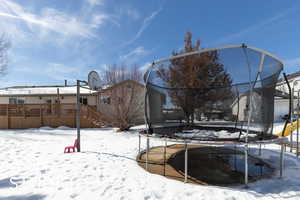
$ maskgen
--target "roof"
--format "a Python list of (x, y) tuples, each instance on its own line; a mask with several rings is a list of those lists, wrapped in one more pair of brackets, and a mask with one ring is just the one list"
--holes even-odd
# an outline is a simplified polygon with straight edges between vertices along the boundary
[[(291, 80), (295, 78), (300, 77), (300, 71), (290, 74), (288, 74), (286, 75), (287, 79), (287, 80)], [(277, 83), (280, 84), (285, 84), (285, 80), (286, 79), (282, 78), (280, 79), (279, 79)]]
[[(16, 87), (12, 87), (4, 88), (0, 89), (0, 96), (9, 96), (24, 95), (24, 96), (31, 95), (29, 96), (36, 95), (57, 95), (59, 89), (59, 94), (62, 95), (76, 95), (77, 91), (77, 87), (75, 86), (18, 86)], [(87, 88), (82, 88), (81, 86), (80, 90), (80, 94), (92, 94), (97, 92), (98, 91), (94, 91)]]

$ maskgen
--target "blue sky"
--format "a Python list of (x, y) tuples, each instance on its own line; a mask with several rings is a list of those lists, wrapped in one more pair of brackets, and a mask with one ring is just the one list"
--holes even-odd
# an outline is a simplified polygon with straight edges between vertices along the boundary
[(182, 1), (160, 0), (145, 1), (137, 0), (0, 0), (0, 32), (4, 32), (11, 39), (12, 45), (9, 55), (10, 60), (7, 75), (0, 78), (1, 87), (17, 85), (43, 85), (62, 84), (65, 78), (72, 84), (77, 79), (87, 79), (88, 71), (95, 69), (101, 72), (107, 65), (116, 64), (137, 64), (143, 68), (146, 64), (158, 59), (169, 56), (173, 50), (177, 50), (183, 46), (183, 38), (186, 31), (192, 31), (194, 39), (200, 39), (202, 47), (213, 47), (223, 45), (231, 45), (245, 43), (269, 51), (285, 61), (285, 72), (290, 73), (300, 70), (300, 1), (290, 0), (283, 1), (275, 0), (262, 1), (256, 0), (249, 1), (231, 0), (226, 1), (214, 0), (205, 1), (199, 0)]

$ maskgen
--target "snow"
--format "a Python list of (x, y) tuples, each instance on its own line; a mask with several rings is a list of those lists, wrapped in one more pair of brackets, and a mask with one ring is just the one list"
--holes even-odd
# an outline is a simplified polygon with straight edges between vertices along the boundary
[[(135, 158), (138, 152), (138, 138), (137, 129), (127, 132), (117, 132), (114, 128), (91, 129), (81, 129), (82, 153), (63, 154), (64, 147), (73, 144), (76, 137), (76, 129), (65, 127), (56, 128), (43, 127), (39, 129), (13, 130), (0, 130), (0, 199), (11, 200), (50, 200), (72, 199), (76, 200), (95, 199), (149, 199), (187, 199), (208, 200), (213, 199), (240, 200), (259, 199), (263, 200), (280, 199), (300, 199), (300, 163), (294, 154), (286, 153), (284, 176), (280, 180), (278, 171), (280, 145), (263, 145), (262, 159), (277, 169), (276, 174), (271, 178), (258, 181), (250, 184), (248, 190), (242, 186), (228, 187), (204, 186), (189, 184), (166, 178), (162, 176), (149, 173), (137, 165)], [(151, 145), (163, 145), (163, 141), (156, 139), (151, 139)], [(251, 145), (250, 154), (257, 154), (257, 146)], [(146, 141), (142, 136), (142, 148), (145, 149)]]
[[(183, 138), (206, 138), (210, 139), (217, 138), (239, 138), (239, 137), (241, 133), (241, 138), (247, 137), (246, 136), (246, 132), (243, 131), (242, 133), (238, 132), (236, 132), (232, 133), (224, 130), (218, 131), (208, 130), (204, 130), (192, 129), (194, 130), (184, 131), (184, 133), (175, 133), (175, 135), (180, 137)], [(248, 134), (248, 137), (255, 137), (258, 135), (254, 134)]]
[[(59, 87), (59, 93), (62, 94), (76, 94), (77, 88), (76, 86), (70, 86), (60, 87), (51, 86), (47, 87), (34, 87), (14, 88), (8, 88), (0, 89), (0, 95), (31, 95), (48, 94), (52, 94), (56, 95), (57, 94), (57, 90)], [(97, 91), (93, 91), (87, 88), (80, 88), (80, 93), (85, 94), (91, 94), (96, 92)]]

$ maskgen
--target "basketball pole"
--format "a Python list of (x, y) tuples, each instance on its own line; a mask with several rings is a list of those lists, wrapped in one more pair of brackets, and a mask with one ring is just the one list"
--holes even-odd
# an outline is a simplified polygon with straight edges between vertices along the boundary
[(77, 106), (76, 111), (76, 119), (77, 135), (77, 151), (80, 152), (81, 150), (80, 145), (81, 147), (80, 136), (80, 80), (77, 80), (77, 91), (76, 95), (77, 103), (76, 101)]
[(77, 136), (77, 151), (80, 152), (81, 152), (81, 148), (80, 133), (80, 112), (81, 108), (80, 101), (80, 91), (81, 83), (85, 83), (83, 84), (87, 85), (87, 81), (77, 80), (77, 84), (76, 85), (77, 89), (76, 98), (76, 120)]

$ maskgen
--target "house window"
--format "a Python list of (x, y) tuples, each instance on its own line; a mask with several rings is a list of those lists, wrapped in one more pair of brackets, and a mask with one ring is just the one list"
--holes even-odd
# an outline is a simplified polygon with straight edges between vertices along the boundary
[(88, 104), (88, 100), (87, 97), (80, 97), (80, 103), (86, 105)]
[(111, 101), (110, 97), (106, 96), (101, 96), (100, 101), (102, 104), (110, 104), (111, 102)]
[(13, 97), (9, 98), (9, 104), (24, 104), (25, 103), (25, 99), (23, 98), (18, 98)]
[(47, 104), (51, 104), (52, 102), (52, 100), (51, 99), (47, 99), (46, 102)]

